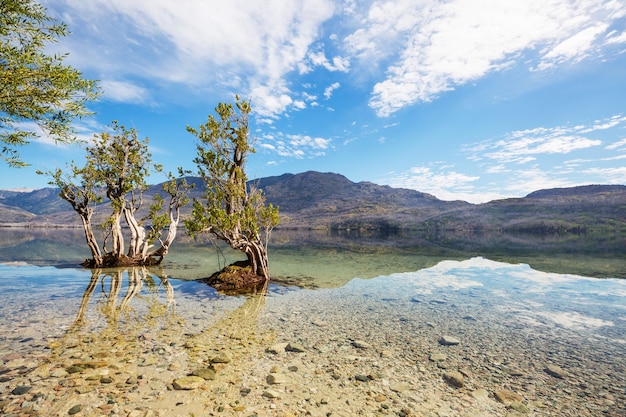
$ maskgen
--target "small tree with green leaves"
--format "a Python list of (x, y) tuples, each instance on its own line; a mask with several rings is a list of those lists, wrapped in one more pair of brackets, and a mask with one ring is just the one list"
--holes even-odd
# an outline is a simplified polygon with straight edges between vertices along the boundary
[[(180, 219), (180, 208), (189, 202), (185, 192), (190, 188), (183, 176), (186, 173), (179, 169), (180, 178), (176, 178), (170, 172), (168, 181), (164, 183), (163, 189), (169, 196), (169, 203), (165, 209), (163, 198), (157, 195), (149, 209), (146, 217), (137, 220), (137, 214), (143, 204), (143, 193), (148, 187), (146, 179), (152, 171), (161, 172), (161, 166), (152, 164), (151, 155), (148, 151), (148, 139), (140, 140), (135, 129), (127, 129), (113, 121), (112, 131), (95, 135), (93, 145), (87, 146), (86, 164), (81, 167), (71, 163), (67, 173), (60, 169), (46, 173), (52, 177), (50, 184), (60, 188), (60, 196), (71, 204), (80, 217), (84, 228), (87, 242), (92, 254), (92, 259), (85, 262), (85, 266), (92, 267), (131, 265), (151, 265), (160, 264), (174, 240)], [(101, 226), (105, 231), (102, 245), (98, 245), (91, 222), (97, 204), (108, 201), (111, 212)], [(128, 248), (126, 252), (126, 238), (123, 232), (122, 219), (129, 228)], [(168, 232), (166, 237), (162, 239), (162, 232), (167, 228)], [(160, 244), (157, 249), (151, 250), (157, 240)], [(144, 222), (150, 222), (149, 227), (144, 226)], [(111, 249), (107, 248), (110, 240)]]
[(47, 45), (68, 34), (68, 27), (47, 15), (44, 7), (31, 0), (1, 0), (0, 5), (0, 155), (7, 164), (16, 167), (28, 165), (20, 157), (18, 148), (27, 144), (39, 135), (33, 123), (47, 135), (60, 142), (72, 142), (75, 138), (71, 123), (74, 119), (91, 113), (86, 108), (87, 102), (96, 98), (99, 93), (95, 82), (84, 79), (81, 73), (73, 67), (63, 64), (64, 55), (50, 55), (45, 52)]
[(187, 127), (188, 131), (198, 138), (196, 163), (201, 177), (206, 183), (206, 191), (202, 200), (194, 199), (192, 217), (185, 222), (188, 232), (193, 235), (200, 232), (210, 232), (218, 239), (227, 242), (232, 248), (245, 253), (251, 273), (267, 281), (270, 277), (267, 248), (271, 230), (279, 223), (278, 208), (271, 204), (266, 205), (262, 191), (254, 187), (249, 187), (245, 170), (245, 164), (248, 157), (254, 150), (249, 135), (249, 115), (251, 111), (250, 104), (236, 96), (235, 104), (219, 103), (215, 110), (217, 116), (209, 115), (208, 121), (197, 129)]

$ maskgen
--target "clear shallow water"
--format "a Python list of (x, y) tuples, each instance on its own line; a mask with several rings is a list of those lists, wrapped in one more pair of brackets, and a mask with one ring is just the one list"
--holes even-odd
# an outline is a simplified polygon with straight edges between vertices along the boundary
[[(165, 335), (167, 343), (182, 347), (215, 328), (244, 329), (248, 326), (265, 330), (277, 341), (297, 341), (307, 347), (309, 360), (321, 364), (333, 357), (341, 357), (352, 340), (364, 340), (393, 359), (389, 365), (390, 378), (430, 386), (440, 382), (443, 369), (429, 360), (430, 354), (443, 352), (448, 355), (447, 367), (466, 371), (468, 388), (494, 392), (504, 386), (522, 394), (533, 415), (623, 415), (626, 409), (626, 280), (614, 278), (597, 279), (569, 273), (542, 272), (524, 263), (497, 262), (480, 256), (449, 259), (439, 254), (423, 255), (409, 250), (314, 247), (275, 251), (271, 268), (284, 281), (301, 284), (319, 289), (271, 284), (266, 297), (251, 311), (248, 298), (223, 296), (200, 282), (177, 279), (203, 276), (203, 271), (220, 262), (202, 260), (193, 250), (178, 252), (163, 270), (132, 269), (97, 271), (9, 262), (0, 265), (0, 364), (10, 377), (0, 384), (0, 392), (9, 393), (23, 377), (10, 370), (18, 357), (32, 361), (56, 351), (76, 349), (74, 340), (89, 339), (88, 350), (75, 354), (79, 357), (113, 349), (110, 340), (121, 335), (133, 341)], [(546, 374), (546, 365), (558, 365), (568, 374), (563, 380)], [(437, 341), (445, 334), (460, 340), (460, 346), (444, 347)], [(152, 351), (140, 352), (132, 363), (151, 360)], [(509, 376), (504, 370), (510, 367), (523, 370), (523, 376)], [(339, 396), (357, 395), (335, 386)], [(499, 415), (497, 410), (491, 414), (486, 408), (481, 415)], [(310, 324), (323, 321), (323, 327)], [(576, 408), (588, 414), (577, 414)]]

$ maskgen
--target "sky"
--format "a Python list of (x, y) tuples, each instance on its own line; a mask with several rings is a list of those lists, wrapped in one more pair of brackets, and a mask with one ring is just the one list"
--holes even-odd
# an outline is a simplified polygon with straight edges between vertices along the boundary
[[(444, 200), (463, 200), (478, 204), (499, 198), (522, 197), (535, 190), (589, 184), (626, 184), (626, 0), (229, 0), (41, 0), (51, 15), (68, 24), (71, 34), (48, 49), (68, 54), (64, 61), (82, 71), (86, 78), (98, 80), (104, 95), (88, 106), (96, 115), (74, 122), (79, 137), (86, 139), (109, 128), (113, 120), (137, 130), (141, 138), (149, 137), (153, 160), (174, 172), (178, 166), (193, 170), (197, 142), (185, 127), (203, 124), (219, 102), (234, 102), (235, 93), (252, 102), (253, 115), (249, 123), (256, 150), (245, 166), (250, 179), (312, 170), (339, 173), (356, 182), (365, 181), (426, 192)], [(34, 174), (37, 169), (53, 169), (82, 158), (83, 150), (76, 145), (60, 145), (43, 136), (19, 151), (32, 166), (18, 170), (0, 164), (0, 189), (32, 189), (46, 186), (47, 178)], [(162, 175), (150, 176), (150, 183), (163, 181)]]

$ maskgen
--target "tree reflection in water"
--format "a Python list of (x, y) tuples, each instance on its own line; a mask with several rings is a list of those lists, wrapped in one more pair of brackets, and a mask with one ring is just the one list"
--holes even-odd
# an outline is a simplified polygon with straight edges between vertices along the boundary
[[(148, 310), (146, 320), (162, 317), (167, 317), (170, 312), (175, 315), (175, 307), (174, 290), (163, 268), (132, 267), (104, 269), (92, 269), (92, 277), (82, 297), (81, 304), (71, 330), (75, 331), (87, 325), (86, 315), (88, 307), (99, 284), (101, 289), (100, 298), (97, 302), (97, 311), (106, 318), (108, 327), (117, 327), (122, 318), (127, 325), (140, 320), (139, 316), (131, 305), (131, 301), (135, 298), (145, 300)], [(125, 274), (128, 278), (128, 285), (125, 293), (118, 306), (118, 301), (123, 287)], [(165, 292), (166, 302), (162, 303), (159, 296), (159, 292), (163, 288)], [(145, 283), (150, 297), (145, 297), (140, 293)], [(158, 285), (155, 280), (155, 276), (159, 280)], [(107, 290), (107, 278), (109, 281)]]
[[(50, 344), (51, 356), (45, 367), (48, 374), (61, 372), (57, 395), (58, 403), (53, 404), (52, 411), (60, 412), (66, 403), (62, 398), (75, 395), (96, 392), (115, 400), (119, 407), (127, 409), (146, 405), (146, 398), (150, 398), (154, 407), (169, 407), (167, 393), (177, 379), (191, 375), (203, 375), (203, 387), (201, 391), (221, 396), (234, 395), (238, 389), (235, 383), (255, 367), (259, 358), (274, 339), (275, 334), (262, 328), (259, 319), (264, 311), (267, 298), (267, 288), (247, 296), (210, 298), (204, 299), (197, 297), (188, 298), (177, 307), (185, 314), (179, 314), (174, 298), (174, 289), (163, 270), (143, 267), (133, 267), (121, 269), (94, 270), (82, 298), (73, 324), (63, 336)], [(196, 398), (191, 411), (210, 406), (209, 397), (202, 399)], [(212, 377), (205, 376), (210, 369)], [(182, 407), (175, 407), (179, 413)]]

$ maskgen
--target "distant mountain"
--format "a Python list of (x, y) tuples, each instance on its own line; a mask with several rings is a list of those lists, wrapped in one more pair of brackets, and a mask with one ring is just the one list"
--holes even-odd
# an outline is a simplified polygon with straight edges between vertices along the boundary
[(529, 194), (525, 197), (496, 200), (486, 203), (472, 206), (460, 211), (444, 213), (430, 220), (430, 226), (439, 229), (451, 228), (455, 229), (490, 230), (513, 232), (542, 233), (552, 233), (562, 231), (583, 231), (588, 229), (601, 227), (622, 231), (626, 229), (626, 186), (618, 185), (590, 185), (567, 188), (560, 188), (541, 190)]
[(342, 228), (359, 227), (372, 228), (395, 226), (401, 226), (448, 211), (471, 206), (465, 202), (446, 202), (438, 199), (431, 195), (412, 190), (377, 185), (370, 182), (355, 183), (338, 174), (309, 171), (301, 174), (286, 174), (275, 177), (263, 178), (253, 182), (256, 186), (264, 191), (267, 201), (279, 206), (281, 213), (286, 220), (282, 225), (289, 227), (327, 227)]
[[(268, 201), (280, 207), (282, 228), (378, 229), (419, 228), (429, 230), (501, 230), (531, 232), (550, 232), (556, 230), (579, 230), (583, 228), (596, 226), (626, 228), (626, 185), (597, 185), (536, 191), (523, 198), (505, 199), (477, 205), (461, 201), (442, 201), (431, 195), (413, 190), (377, 185), (370, 182), (355, 183), (339, 174), (310, 171), (298, 174), (287, 174), (253, 180), (249, 184), (263, 190)], [(60, 199), (57, 189), (45, 188), (29, 192), (0, 191), (0, 224), (40, 224), (79, 225), (79, 221), (67, 202)], [(155, 193), (162, 189), (158, 183), (150, 187), (144, 197), (144, 207), (148, 207)], [(196, 186), (190, 197), (200, 197), (204, 191), (200, 179), (191, 177)], [(189, 205), (183, 212), (189, 214)]]

